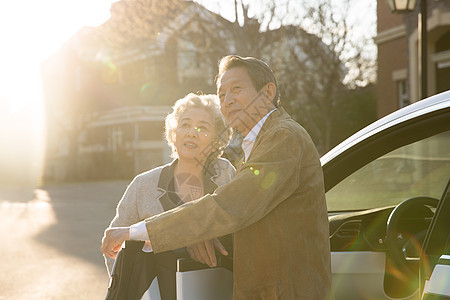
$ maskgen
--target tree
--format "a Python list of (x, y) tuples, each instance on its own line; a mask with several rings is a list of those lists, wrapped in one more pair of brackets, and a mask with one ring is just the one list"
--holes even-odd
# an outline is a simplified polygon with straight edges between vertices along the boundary
[[(253, 1), (234, 0), (234, 18), (232, 30), (229, 34), (234, 44), (234, 53), (244, 56), (255, 56), (263, 59), (270, 64), (278, 78), (283, 105), (293, 117), (309, 131), (321, 153), (330, 149), (333, 143), (334, 127), (340, 116), (335, 114), (341, 98), (349, 90), (375, 82), (375, 63), (374, 46), (370, 32), (357, 36), (356, 31), (362, 20), (351, 17), (352, 7), (358, 7), (358, 1), (351, 0), (339, 1), (320, 0), (299, 2), (290, 0), (282, 1), (269, 0)], [(215, 8), (220, 10), (222, 4), (218, 3)]]
[(283, 73), (282, 89), (287, 110), (301, 123), (307, 128), (315, 141), (320, 153), (324, 153), (331, 148), (336, 130), (336, 125), (341, 116), (335, 113), (341, 103), (340, 100), (347, 91), (374, 81), (375, 72), (374, 65), (374, 59), (369, 59), (364, 53), (363, 45), (367, 45), (365, 40), (355, 40), (352, 34), (356, 25), (349, 22), (349, 16), (351, 1), (340, 1), (338, 6), (333, 6), (333, 2), (325, 0), (305, 1), (302, 5), (305, 12), (297, 26), (289, 29), (294, 32), (296, 28), (302, 28), (306, 33), (297, 32), (297, 38), (290, 40), (287, 46), (290, 52), (285, 61), (286, 69)]

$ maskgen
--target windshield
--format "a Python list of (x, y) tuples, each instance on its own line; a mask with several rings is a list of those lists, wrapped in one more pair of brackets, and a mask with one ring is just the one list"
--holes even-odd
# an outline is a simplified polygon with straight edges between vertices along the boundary
[(399, 148), (384, 155), (366, 165), (342, 181), (327, 193), (327, 203), (329, 211), (347, 211), (362, 210), (393, 205), (396, 205), (406, 199), (419, 196), (427, 196), (439, 199), (450, 175), (450, 130)]

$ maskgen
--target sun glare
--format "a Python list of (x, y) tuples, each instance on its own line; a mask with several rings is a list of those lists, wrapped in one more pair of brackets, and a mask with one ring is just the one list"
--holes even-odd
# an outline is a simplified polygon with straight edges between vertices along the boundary
[(45, 0), (39, 1), (28, 0), (24, 1), (0, 1), (0, 36), (2, 36), (2, 45), (0, 59), (0, 80), (1, 84), (0, 93), (0, 136), (2, 143), (0, 150), (0, 184), (26, 183), (33, 184), (38, 184), (42, 166), (45, 142), (44, 131), (44, 112), (41, 87), (40, 68), (41, 64), (56, 51), (79, 30), (85, 26), (98, 26), (109, 18), (110, 4), (118, 0), (80, 0), (76, 1), (58, 0)]

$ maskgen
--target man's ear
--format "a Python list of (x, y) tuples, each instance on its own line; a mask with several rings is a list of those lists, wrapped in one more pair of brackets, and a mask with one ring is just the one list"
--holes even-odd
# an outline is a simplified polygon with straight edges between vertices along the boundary
[(272, 104), (274, 98), (276, 94), (276, 87), (274, 83), (272, 82), (268, 82), (263, 88), (264, 93), (267, 98), (267, 104)]

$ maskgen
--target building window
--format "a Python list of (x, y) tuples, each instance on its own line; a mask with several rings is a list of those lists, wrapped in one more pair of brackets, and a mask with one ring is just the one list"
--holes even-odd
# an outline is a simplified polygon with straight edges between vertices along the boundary
[(397, 82), (396, 80), (397, 88), (397, 96), (399, 107), (400, 108), (402, 108), (410, 104), (407, 87), (407, 81), (405, 80), (398, 80)]
[(120, 126), (117, 126), (113, 127), (109, 127), (108, 130), (108, 149), (114, 153), (115, 153), (121, 148), (122, 144), (122, 138), (123, 132), (121, 127)]
[(200, 57), (201, 55), (198, 48), (192, 41), (184, 39), (180, 39), (178, 43), (179, 46), (178, 51), (179, 82), (185, 82), (186, 79), (190, 79), (199, 77), (203, 79), (204, 77), (204, 70), (202, 70)]
[(148, 60), (137, 60), (123, 65), (119, 70), (118, 78), (120, 83), (124, 84), (125, 83), (132, 83), (141, 81), (146, 79), (150, 77), (154, 72), (152, 66)]
[(436, 70), (436, 92), (439, 93), (446, 91), (450, 89), (450, 61), (446, 61), (448, 62), (441, 62), (437, 63)]

